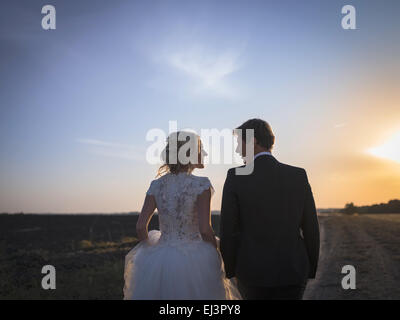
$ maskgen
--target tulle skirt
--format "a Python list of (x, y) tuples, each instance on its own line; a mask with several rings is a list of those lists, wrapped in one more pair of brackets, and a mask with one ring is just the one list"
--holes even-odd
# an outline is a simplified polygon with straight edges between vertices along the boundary
[(142, 300), (189, 300), (201, 299), (208, 300), (233, 300), (242, 299), (234, 282), (225, 278), (224, 265), (219, 251), (214, 248), (211, 244), (202, 240), (196, 241), (179, 241), (169, 242), (159, 241), (162, 232), (153, 229), (148, 235), (148, 240), (139, 242), (126, 256), (125, 262), (124, 278), (125, 282), (123, 291), (125, 300), (137, 299)]

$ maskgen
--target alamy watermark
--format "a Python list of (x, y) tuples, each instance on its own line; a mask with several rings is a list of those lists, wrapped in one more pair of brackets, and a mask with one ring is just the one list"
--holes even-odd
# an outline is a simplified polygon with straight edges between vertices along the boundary
[(52, 265), (46, 265), (42, 267), (41, 273), (46, 275), (42, 278), (41, 285), (44, 290), (47, 290), (52, 289), (52, 290), (56, 289), (56, 270), (54, 266)]
[(356, 270), (354, 266), (352, 265), (345, 265), (344, 267), (343, 265), (341, 272), (342, 274), (346, 274), (342, 279), (341, 283), (342, 287), (344, 290), (353, 289), (353, 290), (356, 289)]
[[(153, 143), (147, 148), (146, 155), (146, 161), (150, 164), (161, 164), (165, 163), (172, 164), (189, 164), (199, 164), (200, 162), (204, 164), (234, 164), (238, 165), (242, 164), (235, 155), (237, 152), (241, 157), (246, 165), (235, 168), (237, 175), (247, 175), (252, 173), (254, 166), (253, 162), (254, 154), (254, 129), (246, 129), (246, 133), (239, 129), (228, 129), (204, 128), (198, 133), (191, 129), (178, 130), (177, 121), (169, 121), (169, 132), (167, 133), (161, 129), (157, 128), (150, 129), (146, 135), (146, 140)], [(168, 152), (166, 152), (166, 144), (168, 144)]]
[(41, 21), (41, 25), (44, 30), (52, 30), (56, 29), (56, 10), (54, 6), (52, 5), (44, 5), (42, 8), (41, 13), (46, 15), (44, 16), (43, 16)]
[[(54, 5), (47, 4), (42, 7), (41, 12), (46, 16), (42, 16), (41, 25), (44, 30), (56, 30), (56, 10)], [(344, 5), (341, 10), (341, 12), (344, 16), (341, 19), (341, 25), (344, 30), (350, 29), (356, 29), (356, 8), (352, 5)]]

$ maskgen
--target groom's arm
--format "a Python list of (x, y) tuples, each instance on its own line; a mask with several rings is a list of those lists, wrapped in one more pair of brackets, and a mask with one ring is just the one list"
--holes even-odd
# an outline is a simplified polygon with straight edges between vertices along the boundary
[(223, 190), (222, 202), (220, 218), (220, 249), (222, 257), (224, 261), (226, 275), (227, 279), (235, 276), (237, 250), (239, 239), (240, 230), (239, 227), (239, 208), (237, 196), (234, 189), (234, 181), (235, 169), (230, 169), (228, 171)]
[(305, 243), (309, 258), (310, 265), (309, 278), (313, 279), (315, 277), (317, 269), (319, 257), (320, 241), (319, 225), (318, 221), (316, 208), (315, 203), (312, 192), (311, 187), (308, 181), (306, 172), (304, 170), (305, 182), (305, 203), (303, 213), (302, 222), (301, 226)]

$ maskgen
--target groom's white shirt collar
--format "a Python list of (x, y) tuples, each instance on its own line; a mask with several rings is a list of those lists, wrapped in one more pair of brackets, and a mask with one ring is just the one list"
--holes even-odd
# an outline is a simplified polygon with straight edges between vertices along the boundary
[(258, 157), (262, 155), (267, 155), (271, 156), (273, 155), (269, 152), (261, 152), (259, 153), (254, 156), (254, 160)]

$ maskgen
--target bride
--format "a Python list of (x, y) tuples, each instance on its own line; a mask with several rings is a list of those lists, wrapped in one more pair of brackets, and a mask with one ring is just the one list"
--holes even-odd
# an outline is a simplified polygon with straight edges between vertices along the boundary
[[(203, 159), (206, 154), (202, 147), (200, 138), (192, 132), (179, 131), (170, 135), (167, 140), (167, 145), (163, 152), (164, 165), (160, 167), (158, 174), (159, 178), (152, 181), (146, 195), (143, 207), (137, 222), (137, 235), (140, 241), (125, 257), (125, 264), (124, 277), (125, 282), (123, 291), (125, 300), (136, 299), (167, 299), (172, 300), (195, 299), (242, 299), (235, 284), (225, 277), (224, 266), (215, 236), (211, 225), (210, 202), (214, 190), (208, 178), (193, 175), (192, 171), (196, 168), (204, 168)], [(152, 230), (148, 232), (147, 226), (156, 208), (158, 212), (160, 231)], [(181, 160), (183, 151), (190, 159), (189, 163)], [(180, 141), (182, 136), (186, 137), (185, 141)], [(195, 149), (186, 147), (189, 145), (195, 146)]]

